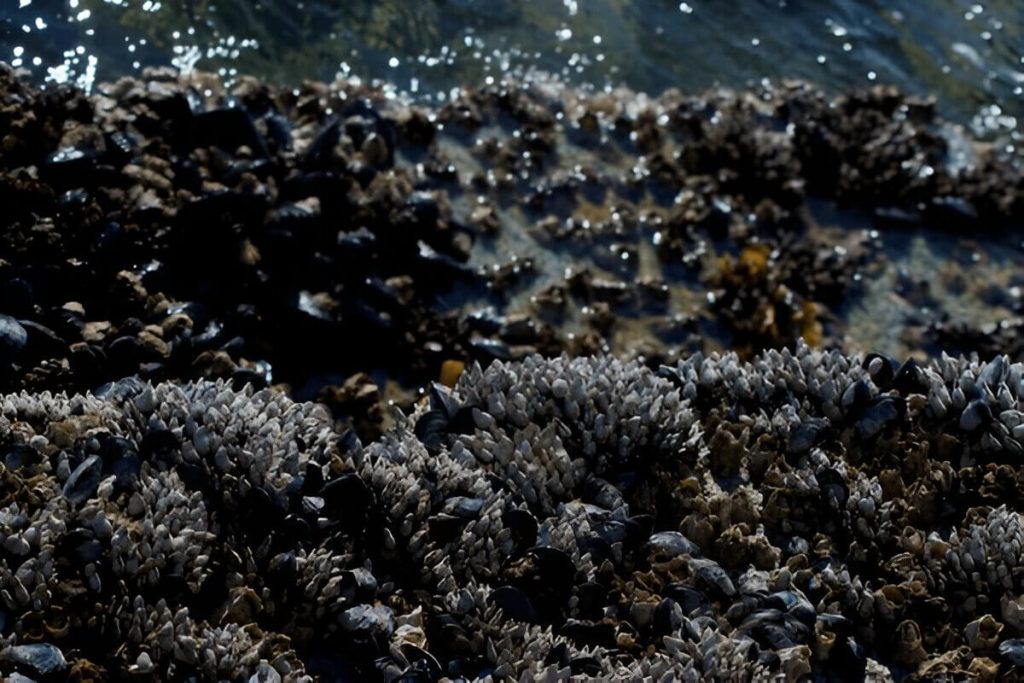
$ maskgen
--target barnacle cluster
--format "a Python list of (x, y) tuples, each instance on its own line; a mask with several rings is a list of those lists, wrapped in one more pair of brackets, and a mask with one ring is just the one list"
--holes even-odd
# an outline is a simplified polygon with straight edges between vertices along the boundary
[(596, 92), (540, 81), (489, 83), (425, 105), (356, 79), (291, 87), (154, 68), (85, 93), (71, 88), (40, 89), (0, 64), (0, 601), (0, 674), (10, 680), (555, 680), (596, 677), (630, 680), (918, 680), (1011, 678), (1024, 663), (1023, 428), (1019, 259), (1006, 249), (1024, 205), (1019, 152), (973, 140), (936, 114), (934, 103), (882, 86), (830, 98), (800, 82), (652, 97), (619, 88)]
[(4, 497), (0, 511), (0, 591), (5, 626), (0, 667), (7, 675), (115, 679), (130, 675), (252, 680), (506, 678), (548, 680), (569, 675), (691, 680), (773, 676), (931, 680), (937, 677), (995, 679), (1024, 662), (1024, 567), (1019, 463), (1024, 437), (1024, 364), (949, 357), (926, 363), (816, 351), (802, 345), (794, 353), (767, 351), (744, 363), (733, 354), (696, 355), (659, 371), (605, 356), (541, 359), (469, 367), (452, 390), (435, 384), (422, 404), (372, 444), (336, 430), (326, 408), (250, 387), (237, 392), (222, 381), (155, 385), (128, 378), (87, 395), (9, 394), (0, 399)]

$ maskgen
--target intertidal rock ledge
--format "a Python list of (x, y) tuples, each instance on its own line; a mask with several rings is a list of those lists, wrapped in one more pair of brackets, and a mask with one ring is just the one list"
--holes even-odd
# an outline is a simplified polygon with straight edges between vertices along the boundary
[(453, 390), (434, 386), (426, 403), (377, 441), (363, 447), (351, 433), (337, 434), (326, 408), (249, 388), (236, 392), (223, 382), (151, 385), (127, 378), (94, 395), (10, 394), (0, 400), (3, 461), (0, 516), (0, 672), (14, 680), (132, 680), (136, 679), (335, 680), (541, 679), (574, 675), (654, 680), (815, 675), (831, 680), (930, 680), (942, 675), (993, 680), (1024, 664), (1024, 530), (1020, 516), (1024, 365), (944, 357), (928, 365), (813, 351), (801, 345), (795, 353), (769, 351), (744, 364), (731, 355), (692, 358), (659, 372), (607, 357), (528, 359), (468, 370)]
[[(444, 363), (605, 352), (671, 364), (696, 351), (732, 349), (747, 359), (765, 348), (795, 348), (797, 338), (829, 349), (936, 352), (940, 349), (1019, 356), (1024, 302), (1016, 258), (1003, 263), (994, 241), (1012, 236), (1024, 215), (1024, 176), (1018, 147), (979, 142), (939, 116), (934, 103), (881, 86), (831, 98), (806, 83), (761, 84), (756, 90), (685, 93), (588, 92), (545, 81), (467, 87), (442, 103), (412, 102), (356, 79), (280, 88), (245, 76), (229, 84), (210, 74), (154, 69), (85, 92), (67, 87), (40, 88), (0, 62), (0, 391), (85, 391), (132, 374), (153, 382), (232, 378), (236, 387), (288, 384), (298, 400), (317, 396), (376, 436), (377, 421), (362, 419), (375, 398), (362, 372), (386, 391), (415, 388), (436, 377)], [(939, 262), (901, 255), (914, 237)], [(937, 233), (964, 238), (954, 252)]]

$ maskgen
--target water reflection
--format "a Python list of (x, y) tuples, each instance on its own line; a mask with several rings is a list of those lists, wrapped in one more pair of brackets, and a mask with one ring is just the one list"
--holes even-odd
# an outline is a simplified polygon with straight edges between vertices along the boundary
[(37, 78), (89, 87), (98, 79), (109, 79), (153, 64), (217, 71), (227, 77), (246, 72), (286, 84), (306, 78), (330, 79), (339, 74), (386, 80), (421, 97), (439, 97), (457, 85), (482, 83), (509, 73), (522, 77), (530, 73), (552, 74), (576, 84), (624, 84), (655, 94), (671, 86), (694, 92), (717, 83), (738, 86), (763, 79), (804, 78), (835, 90), (873, 82), (893, 83), (913, 92), (936, 94), (944, 113), (990, 135), (1016, 131), (1024, 85), (1024, 4), (1017, 1), (907, 0), (892, 3), (852, 0), (726, 2), (647, 0), (526, 0), (359, 0), (340, 3), (323, 0), (7, 0), (0, 12), (0, 58), (32, 71)]

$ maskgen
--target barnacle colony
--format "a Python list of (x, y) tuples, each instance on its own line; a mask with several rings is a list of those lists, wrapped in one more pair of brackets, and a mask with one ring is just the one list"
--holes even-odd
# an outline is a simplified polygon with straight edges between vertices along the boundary
[(1024, 531), (1019, 513), (1024, 365), (944, 357), (925, 365), (800, 348), (795, 353), (768, 351), (743, 364), (733, 355), (694, 356), (659, 372), (608, 357), (542, 359), (469, 367), (453, 389), (435, 385), (428, 402), (372, 444), (335, 431), (326, 408), (247, 388), (237, 392), (220, 382), (151, 385), (124, 379), (96, 395), (10, 394), (0, 400), (3, 449), (0, 566), (3, 642), (0, 671), (37, 680), (76, 675), (250, 680), (507, 678), (549, 680), (571, 676), (697, 680), (821, 674), (841, 680), (955, 677), (996, 678), (1024, 661)]

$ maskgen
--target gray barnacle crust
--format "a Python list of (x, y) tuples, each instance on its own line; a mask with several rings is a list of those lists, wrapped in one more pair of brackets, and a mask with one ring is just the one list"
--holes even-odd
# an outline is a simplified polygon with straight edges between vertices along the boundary
[[(5, 616), (0, 672), (33, 677), (99, 662), (109, 671), (215, 680), (329, 680), (343, 672), (370, 680), (452, 677), (531, 680), (583, 677), (709, 680), (842, 675), (881, 680), (908, 672), (922, 679), (1010, 670), (1024, 661), (1024, 525), (1021, 518), (1022, 368), (1002, 358), (989, 362), (947, 356), (917, 367), (913, 385), (890, 381), (878, 363), (800, 346), (794, 351), (767, 351), (746, 364), (733, 355), (696, 355), (659, 371), (609, 357), (526, 359), (468, 368), (453, 389), (435, 388), (433, 399), (371, 444), (337, 433), (326, 409), (265, 390), (234, 391), (222, 382), (148, 385), (129, 380), (97, 395), (12, 394), (0, 397), (4, 460), (0, 506), (0, 608)], [(430, 410), (429, 430), (416, 427)], [(83, 603), (97, 608), (84, 619)]]

